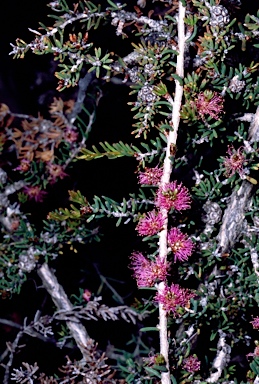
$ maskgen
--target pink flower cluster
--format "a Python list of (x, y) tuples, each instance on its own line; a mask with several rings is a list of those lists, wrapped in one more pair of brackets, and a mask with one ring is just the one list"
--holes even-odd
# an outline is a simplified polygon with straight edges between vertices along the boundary
[(171, 248), (171, 249), (174, 254), (174, 262), (178, 261), (183, 261), (187, 260), (192, 253), (193, 251), (194, 245), (190, 239), (177, 228), (172, 228), (168, 233), (168, 244)]
[(46, 168), (49, 174), (49, 179), (51, 184), (54, 184), (59, 178), (62, 179), (67, 176), (69, 175), (64, 172), (64, 167), (58, 164), (50, 163), (48, 163)]
[(131, 266), (134, 272), (134, 276), (136, 279), (138, 287), (149, 287), (153, 286), (156, 282), (165, 280), (168, 273), (169, 263), (163, 261), (158, 258), (154, 261), (148, 260), (142, 253), (138, 252), (134, 252), (131, 257), (132, 261)]
[(259, 346), (256, 346), (253, 353), (251, 352), (246, 355), (248, 357), (252, 356), (253, 357), (259, 357)]
[(237, 151), (233, 146), (229, 146), (227, 152), (228, 156), (224, 158), (223, 166), (224, 166), (226, 170), (225, 175), (228, 177), (232, 176), (233, 174), (237, 172), (241, 175), (243, 174), (243, 165), (245, 161), (245, 156), (243, 152), (243, 147), (239, 147)]
[(259, 329), (259, 317), (254, 318), (250, 323), (252, 324), (252, 325), (254, 329)]
[(91, 298), (92, 292), (87, 289), (85, 289), (82, 295), (83, 299), (88, 302), (89, 302)]
[(139, 177), (139, 182), (140, 184), (151, 185), (158, 185), (162, 176), (163, 172), (163, 169), (156, 166), (157, 167), (152, 168), (148, 168), (148, 167), (145, 168), (145, 172), (139, 172), (138, 179)]
[(165, 286), (162, 292), (157, 292), (156, 296), (155, 297), (155, 301), (162, 304), (163, 305), (163, 309), (168, 313), (172, 312), (175, 317), (180, 315), (184, 307), (189, 307), (189, 303), (191, 298), (194, 297), (194, 294), (188, 290), (180, 287), (178, 284), (171, 284), (171, 286)]
[(44, 197), (48, 194), (47, 193), (46, 191), (42, 191), (40, 187), (38, 186), (25, 186), (24, 189), (24, 193), (28, 196), (29, 200), (34, 200), (37, 202), (43, 202)]
[(200, 370), (200, 367), (201, 363), (197, 357), (193, 355), (188, 357), (183, 360), (183, 369), (184, 369), (190, 373), (193, 373)]
[(136, 227), (136, 229), (141, 236), (152, 236), (156, 234), (162, 230), (164, 225), (165, 221), (161, 213), (157, 213), (157, 212), (153, 210), (153, 211), (147, 213), (141, 218), (140, 219)]
[(155, 203), (159, 208), (169, 210), (173, 208), (178, 211), (189, 209), (190, 207), (191, 200), (188, 189), (182, 185), (182, 183), (179, 184), (175, 181), (170, 183), (167, 183), (159, 188), (156, 196)]
[(205, 119), (205, 115), (209, 115), (210, 117), (215, 119), (218, 120), (220, 115), (223, 110), (223, 99), (219, 94), (215, 92), (214, 94), (210, 95), (203, 92), (199, 93), (197, 98), (195, 101), (195, 105), (197, 109), (198, 113), (198, 114), (201, 118), (203, 121)]
[(18, 167), (14, 168), (14, 170), (18, 170), (22, 172), (26, 172), (30, 169), (31, 163), (29, 160), (25, 159), (21, 159), (20, 165)]
[(78, 139), (78, 132), (76, 132), (73, 128), (69, 127), (68, 126), (64, 132), (64, 137), (65, 141), (66, 141), (71, 144), (72, 143), (76, 142)]

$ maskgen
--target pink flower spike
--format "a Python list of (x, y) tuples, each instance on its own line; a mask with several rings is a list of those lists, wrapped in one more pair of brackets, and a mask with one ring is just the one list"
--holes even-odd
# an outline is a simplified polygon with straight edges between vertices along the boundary
[(131, 264), (131, 268), (134, 272), (134, 276), (136, 279), (138, 287), (149, 287), (153, 286), (158, 281), (164, 281), (168, 273), (169, 263), (162, 261), (158, 258), (154, 261), (148, 260), (142, 253), (138, 252), (134, 252), (131, 257), (132, 262)]
[(193, 355), (188, 357), (183, 360), (183, 369), (184, 369), (190, 373), (193, 373), (199, 371), (200, 369), (201, 362), (199, 360), (196, 356)]
[(159, 184), (163, 173), (163, 169), (157, 166), (153, 168), (145, 168), (145, 172), (139, 172), (138, 179), (139, 177), (139, 182), (140, 184), (153, 185), (157, 185)]
[(179, 211), (191, 208), (190, 207), (191, 200), (188, 189), (182, 185), (182, 183), (178, 184), (175, 180), (174, 182), (168, 183), (160, 187), (157, 192), (155, 203), (158, 207), (164, 209), (169, 210), (172, 208)]
[(245, 156), (243, 152), (243, 147), (239, 147), (237, 151), (233, 146), (229, 146), (227, 151), (228, 157), (225, 157), (223, 164), (226, 170), (225, 174), (227, 177), (231, 177), (234, 173), (238, 172), (240, 176), (241, 175), (243, 174), (243, 165), (245, 161)]
[(192, 253), (193, 251), (194, 245), (190, 239), (177, 228), (172, 228), (168, 233), (168, 244), (171, 248), (173, 253), (174, 253), (174, 262), (178, 261), (183, 261), (187, 260)]
[(43, 198), (44, 198), (46, 194), (47, 196), (47, 192), (41, 190), (39, 186), (25, 186), (24, 189), (24, 193), (27, 194), (27, 195), (30, 200), (34, 200), (33, 199), (37, 202), (43, 202)]
[(144, 217), (140, 218), (140, 219), (136, 227), (136, 229), (141, 236), (151, 236), (156, 234), (162, 230), (164, 225), (165, 220), (160, 212), (158, 214), (157, 212), (153, 210), (153, 211), (146, 213)]
[(163, 292), (157, 292), (156, 296), (155, 296), (154, 300), (163, 305), (163, 309), (168, 313), (172, 312), (175, 317), (180, 315), (182, 311), (182, 308), (187, 307), (188, 309), (189, 305), (190, 299), (195, 296), (195, 295), (188, 290), (180, 287), (178, 284), (173, 284), (169, 287), (170, 286), (165, 286), (162, 291)]

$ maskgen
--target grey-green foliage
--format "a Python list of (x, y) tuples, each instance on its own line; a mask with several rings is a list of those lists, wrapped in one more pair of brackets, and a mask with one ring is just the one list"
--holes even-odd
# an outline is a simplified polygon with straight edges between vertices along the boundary
[[(169, 223), (187, 231), (195, 244), (195, 250), (190, 259), (182, 263), (172, 263), (172, 280), (195, 290), (197, 294), (185, 314), (177, 320), (170, 318), (170, 362), (173, 368), (172, 383), (205, 383), (214, 368), (213, 362), (217, 353), (217, 342), (220, 332), (225, 332), (228, 345), (234, 355), (237, 348), (253, 352), (252, 327), (250, 321), (258, 312), (258, 280), (251, 254), (258, 255), (258, 224), (255, 219), (258, 206), (257, 180), (258, 176), (258, 140), (252, 140), (251, 128), (258, 104), (258, 64), (251, 51), (258, 59), (258, 15), (247, 15), (244, 20), (237, 20), (239, 1), (224, 3), (191, 0), (187, 2), (185, 65), (184, 80), (175, 71), (177, 60), (177, 3), (166, 1), (147, 2), (138, 0), (139, 7), (109, 1), (100, 3), (81, 0), (72, 8), (63, 0), (49, 3), (54, 21), (51, 27), (43, 25), (30, 44), (18, 39), (12, 50), (14, 57), (22, 58), (30, 50), (36, 54), (52, 54), (60, 67), (56, 73), (59, 91), (77, 85), (85, 70), (96, 74), (101, 89), (105, 80), (131, 87), (129, 103), (134, 121), (131, 141), (111, 143), (98, 137), (98, 142), (81, 148), (76, 160), (96, 160), (103, 157), (115, 160), (123, 155), (135, 158), (138, 171), (144, 171), (146, 165), (162, 167), (168, 133), (174, 129), (171, 122), (176, 79), (184, 88), (177, 148), (172, 148), (171, 158), (173, 166), (172, 179), (181, 181), (189, 187), (193, 197), (193, 209), (184, 214), (170, 212)], [(48, 215), (53, 222), (46, 222), (45, 233), (58, 233), (57, 244), (68, 241), (67, 231), (74, 241), (101, 240), (92, 224), (106, 216), (115, 220), (117, 226), (136, 220), (145, 212), (153, 209), (157, 187), (135, 186), (139, 191), (122, 197), (119, 202), (105, 196), (95, 196), (89, 201), (79, 192), (70, 191), (71, 207), (59, 207)], [(218, 234), (233, 191), (238, 191), (244, 180), (255, 185), (242, 218), (244, 224), (232, 247), (225, 252), (220, 251)], [(116, 363), (121, 375), (130, 383), (158, 383), (163, 365), (144, 366), (140, 358), (148, 355), (149, 349), (141, 339), (141, 332), (139, 338), (130, 341), (136, 348), (133, 352), (121, 351)], [(19, 239), (13, 251), (11, 235), (3, 240), (2, 263), (10, 262), (11, 255), (14, 251), (13, 262), (8, 270), (16, 291), (24, 276), (17, 274), (18, 252), (31, 246), (31, 238), (36, 235), (29, 231), (24, 220), (15, 234)], [(229, 363), (230, 356), (226, 355), (221, 375), (217, 382), (238, 382), (240, 367)], [(228, 175), (226, 164), (227, 150), (231, 147), (244, 153), (245, 161)], [(218, 203), (223, 215), (209, 227), (203, 218), (205, 202)], [(109, 52), (104, 41), (95, 44), (94, 32), (108, 27), (112, 30), (114, 38), (112, 42), (113, 49)], [(183, 369), (183, 361), (196, 352), (203, 365), (199, 372), (189, 372)], [(58, 253), (59, 249), (54, 243), (40, 243), (36, 244), (42, 255)], [(258, 363), (255, 358), (246, 373), (247, 380), (254, 380), (259, 373)], [(128, 53), (122, 55), (121, 46), (126, 39), (133, 41)], [(150, 299), (137, 300), (136, 305), (141, 312)], [(157, 250), (157, 236), (145, 243)], [(209, 340), (206, 350), (202, 350), (203, 339)], [(144, 328), (152, 334), (154, 323)], [(80, 116), (76, 122), (82, 128), (84, 123)], [(157, 336), (149, 336), (153, 342)]]

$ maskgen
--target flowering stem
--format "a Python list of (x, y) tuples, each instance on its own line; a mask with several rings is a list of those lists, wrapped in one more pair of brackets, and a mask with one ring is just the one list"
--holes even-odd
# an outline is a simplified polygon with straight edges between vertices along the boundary
[[(183, 92), (183, 87), (177, 79), (175, 81), (175, 95), (172, 104), (173, 109), (172, 114), (172, 122), (173, 130), (169, 132), (165, 160), (164, 159), (163, 174), (161, 180), (161, 184), (163, 185), (170, 182), (170, 177), (172, 170), (172, 163), (170, 159), (171, 155), (171, 148), (176, 145), (178, 129), (180, 120), (180, 111)], [(160, 344), (160, 354), (164, 357), (168, 371), (169, 372), (163, 372), (161, 376), (161, 384), (167, 384), (171, 383), (170, 376), (169, 361), (168, 357), (169, 351), (169, 347), (167, 331), (167, 315), (162, 303), (159, 303), (159, 322)], [(183, 78), (184, 74), (184, 56), (185, 34), (184, 26), (185, 8), (183, 6), (181, 1), (179, 1), (178, 32), (178, 51), (176, 73), (179, 77)], [(167, 236), (168, 228), (167, 230), (168, 218), (168, 210), (164, 208), (161, 208), (161, 212), (165, 222), (164, 229), (160, 232), (159, 239), (159, 254), (160, 260), (166, 261), (167, 257)], [(162, 292), (165, 286), (165, 282), (160, 282), (157, 287), (158, 293)]]

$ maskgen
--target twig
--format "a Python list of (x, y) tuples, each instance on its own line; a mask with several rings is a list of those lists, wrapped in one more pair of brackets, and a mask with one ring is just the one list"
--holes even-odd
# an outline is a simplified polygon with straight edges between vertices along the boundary
[(78, 90), (77, 99), (74, 106), (73, 110), (68, 116), (70, 123), (74, 123), (75, 120), (82, 110), (82, 109), (86, 95), (87, 90), (89, 86), (95, 77), (94, 71), (86, 74), (83, 78), (81, 78), (78, 84)]
[[(71, 311), (73, 308), (73, 306), (69, 300), (62, 286), (58, 282), (56, 277), (49, 267), (47, 263), (44, 263), (37, 272), (40, 277), (46, 290), (47, 290), (51, 297), (58, 310), (66, 310)], [(75, 317), (71, 316), (70, 320), (66, 322), (69, 329), (75, 341), (83, 356), (83, 357), (87, 356), (86, 349), (87, 341), (89, 337), (85, 328)]]
[(136, 325), (136, 319), (142, 320), (149, 312), (139, 313), (130, 307), (123, 305), (115, 307), (109, 307), (104, 304), (100, 304), (99, 301), (101, 298), (100, 296), (93, 301), (89, 301), (85, 306), (74, 306), (72, 310), (62, 310), (58, 311), (53, 315), (53, 319), (67, 321), (71, 319), (71, 317), (76, 317), (79, 323), (81, 319), (86, 320), (93, 320), (98, 321), (99, 317), (106, 321), (109, 320), (116, 321), (121, 318), (127, 322), (131, 322)]
[(238, 191), (234, 190), (231, 196), (230, 202), (227, 207), (224, 214), (221, 227), (219, 233), (217, 237), (219, 245), (219, 251), (222, 253), (227, 252), (229, 248), (233, 246), (238, 239), (242, 231), (243, 222), (245, 217), (245, 211), (247, 207), (250, 197), (253, 186), (252, 184), (244, 180), (241, 185)]
[[(74, 121), (81, 111), (83, 107), (83, 103), (85, 98), (87, 89), (94, 76), (94, 72), (89, 73), (83, 78), (79, 81), (79, 89), (76, 103), (74, 108), (72, 112), (68, 117), (69, 121)], [(94, 122), (95, 116), (96, 115), (95, 110), (90, 114), (89, 115), (89, 120), (84, 133), (80, 144), (71, 152), (69, 157), (66, 161), (64, 165), (64, 169), (69, 165), (72, 160), (76, 157), (85, 145), (86, 140)], [(102, 96), (101, 92), (95, 101), (96, 106), (98, 105), (99, 101)], [(81, 81), (81, 85), (80, 87), (80, 83)]]
[(221, 330), (219, 330), (220, 337), (217, 346), (217, 354), (215, 359), (213, 363), (213, 367), (216, 371), (212, 373), (208, 379), (206, 379), (206, 382), (211, 383), (217, 383), (218, 381), (221, 376), (223, 370), (227, 363), (228, 363), (231, 350), (231, 348), (226, 342), (225, 338), (226, 334)]
[(21, 330), (17, 335), (14, 341), (11, 345), (10, 350), (10, 354), (9, 359), (6, 365), (5, 366), (5, 372), (3, 380), (3, 384), (7, 384), (9, 383), (10, 369), (12, 365), (14, 357), (14, 354), (18, 346), (19, 341), (20, 339), (23, 335), (23, 330)]
[[(49, 342), (53, 343), (53, 339), (48, 337), (47, 334), (52, 332), (46, 328), (44, 334), (41, 334), (40, 329), (44, 329), (44, 320), (46, 320), (46, 317), (42, 317), (37, 319), (35, 317), (34, 321), (27, 325), (26, 324), (26, 319), (24, 320), (24, 324), (23, 326), (19, 324), (9, 320), (5, 319), (0, 319), (0, 323), (10, 326), (14, 328), (18, 328), (20, 330), (17, 335), (13, 343), (7, 343), (7, 347), (0, 357), (0, 362), (3, 361), (10, 353), (9, 359), (6, 365), (2, 364), (5, 368), (4, 380), (3, 384), (8, 384), (9, 381), (10, 369), (12, 365), (15, 352), (18, 346), (19, 341), (24, 334), (34, 337), (36, 337), (45, 342)], [(38, 332), (37, 327), (39, 330)]]
[(83, 148), (84, 148), (87, 136), (90, 131), (92, 127), (93, 121), (94, 123), (95, 112), (92, 112), (90, 116), (89, 115), (89, 120), (88, 124), (84, 133), (84, 135), (79, 145), (71, 152), (69, 157), (64, 164), (63, 166), (64, 170), (70, 163), (79, 153), (82, 149)]
[(251, 259), (253, 266), (255, 275), (257, 276), (257, 281), (259, 284), (259, 260), (258, 253), (255, 248), (252, 248), (250, 251), (251, 255)]
[(17, 323), (10, 320), (4, 319), (0, 319), (0, 323), (6, 325), (10, 326), (11, 327), (21, 329), (19, 330), (23, 329), (23, 326)]
[(249, 129), (249, 136), (248, 136), (250, 143), (257, 142), (259, 139), (259, 108), (258, 106), (256, 112), (254, 115), (251, 122)]
[(106, 277), (101, 274), (98, 268), (97, 264), (94, 264), (94, 267), (102, 283), (103, 284), (107, 286), (107, 287), (113, 294), (117, 299), (119, 303), (124, 304), (124, 300), (123, 299), (118, 293), (112, 286), (108, 281)]
[[(180, 111), (183, 92), (183, 88), (179, 81), (175, 79), (175, 94), (173, 104), (172, 118), (173, 130), (169, 132), (167, 144), (166, 154), (164, 162), (163, 175), (162, 174), (161, 184), (163, 185), (170, 182), (170, 178), (172, 169), (172, 164), (170, 158), (172, 153), (170, 153), (172, 145), (176, 145), (178, 130), (180, 119)], [(167, 329), (167, 316), (166, 312), (163, 308), (163, 304), (159, 302), (159, 321), (160, 345), (160, 353), (164, 357), (168, 371), (161, 374), (161, 384), (168, 384), (172, 381), (170, 379), (169, 356), (169, 347)], [(185, 7), (183, 6), (181, 1), (179, 1), (178, 30), (178, 51), (176, 72), (179, 77), (183, 78), (184, 74), (184, 57), (185, 35), (184, 16), (185, 18)], [(161, 209), (161, 212), (165, 221), (164, 230), (161, 231), (159, 237), (159, 256), (162, 261), (166, 261), (168, 252), (167, 247), (167, 237), (168, 211), (165, 209)], [(162, 292), (165, 285), (163, 281), (157, 285), (158, 292)]]

